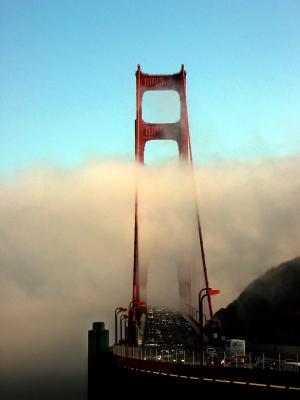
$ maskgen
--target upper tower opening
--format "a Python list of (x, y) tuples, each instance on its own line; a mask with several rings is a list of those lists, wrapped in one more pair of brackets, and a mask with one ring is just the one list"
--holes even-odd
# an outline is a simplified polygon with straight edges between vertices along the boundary
[(147, 91), (143, 94), (142, 107), (142, 117), (145, 122), (152, 123), (169, 123), (178, 122), (180, 118), (180, 100), (178, 92), (171, 90), (159, 90), (155, 91), (151, 90)]

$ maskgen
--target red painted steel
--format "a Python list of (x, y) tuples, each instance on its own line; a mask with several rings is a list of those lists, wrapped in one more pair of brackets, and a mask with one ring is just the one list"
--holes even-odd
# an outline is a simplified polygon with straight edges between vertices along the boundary
[[(193, 160), (191, 141), (192, 140), (189, 140), (189, 153), (191, 164), (192, 173), (193, 185), (194, 198), (196, 213), (197, 224), (198, 232), (199, 242), (201, 253), (202, 264), (203, 268), (205, 283), (205, 288), (208, 289), (209, 287), (209, 283), (207, 269), (205, 253), (204, 248), (203, 238), (201, 225), (200, 220), (200, 216), (198, 203), (197, 198), (197, 190), (196, 186), (194, 169)], [(209, 293), (208, 294), (207, 298), (208, 300), (209, 312), (211, 320), (213, 317), (213, 313), (212, 308), (211, 297)]]
[[(189, 156), (189, 132), (186, 97), (186, 87), (185, 83), (186, 75), (183, 64), (179, 73), (168, 75), (155, 75), (143, 73), (139, 65), (136, 74), (136, 109), (135, 132), (135, 161), (144, 165), (144, 154), (146, 142), (152, 140), (174, 140), (178, 143), (179, 156), (187, 160)], [(174, 90), (178, 92), (180, 100), (180, 121), (173, 123), (148, 123), (143, 120), (142, 115), (142, 104), (143, 96), (146, 91), (153, 91), (156, 90)], [(135, 205), (134, 251), (133, 296), (133, 304), (138, 304), (140, 299), (139, 260), (138, 225), (138, 189), (136, 186)], [(136, 318), (134, 307), (132, 318), (134, 321)]]
[[(174, 140), (178, 143), (179, 156), (187, 161), (190, 160), (192, 167), (192, 173), (194, 177), (192, 152), (189, 129), (186, 96), (186, 72), (182, 64), (180, 72), (170, 75), (156, 75), (143, 73), (139, 64), (136, 73), (136, 109), (135, 132), (135, 159), (137, 163), (144, 164), (144, 155), (146, 142), (152, 140)], [(172, 123), (148, 123), (143, 120), (142, 111), (142, 106), (143, 96), (146, 91), (159, 91), (161, 90), (173, 90), (178, 92), (180, 101), (180, 118), (178, 122)], [(136, 185), (135, 207), (134, 247), (133, 286), (133, 292), (132, 303), (133, 305), (132, 320), (136, 321), (136, 312), (140, 299), (139, 253), (138, 218), (138, 185)], [(209, 286), (205, 256), (200, 221), (196, 190), (194, 181), (194, 195), (199, 239), (205, 284), (207, 289)], [(186, 299), (191, 300), (191, 282), (182, 282), (179, 291), (185, 293)], [(211, 319), (213, 315), (210, 296), (208, 294), (208, 300), (210, 315)], [(188, 288), (189, 293), (186, 292)]]
[(136, 320), (136, 307), (138, 306), (140, 298), (139, 281), (139, 255), (138, 236), (139, 238), (138, 231), (138, 189), (136, 186), (135, 201), (135, 214), (134, 237), (134, 255), (133, 278), (133, 293), (132, 302), (133, 308), (132, 306), (131, 320), (134, 321)]
[[(144, 154), (146, 142), (152, 140), (174, 140), (177, 142), (179, 150), (179, 155), (188, 160), (189, 127), (188, 124), (185, 86), (186, 72), (183, 65), (180, 72), (172, 75), (158, 75), (146, 74), (142, 72), (139, 65), (136, 74), (137, 108), (136, 112), (135, 131), (135, 151), (136, 161), (144, 164)], [(178, 92), (180, 100), (180, 121), (173, 123), (148, 123), (143, 120), (142, 115), (142, 104), (143, 96), (146, 91), (157, 91), (160, 90), (173, 90)]]

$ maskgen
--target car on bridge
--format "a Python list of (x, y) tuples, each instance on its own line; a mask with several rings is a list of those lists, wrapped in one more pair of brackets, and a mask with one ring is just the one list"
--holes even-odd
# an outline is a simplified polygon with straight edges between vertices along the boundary
[(211, 356), (212, 355), (216, 355), (217, 353), (216, 349), (213, 347), (208, 346), (206, 349), (206, 354)]
[(255, 362), (254, 367), (256, 369), (274, 370), (278, 370), (279, 368), (279, 363), (278, 359), (266, 358), (260, 358)]
[(284, 359), (281, 365), (281, 369), (285, 371), (298, 372), (300, 371), (300, 362), (298, 362), (292, 359), (286, 359), (285, 361)]
[(237, 360), (239, 359), (234, 360), (233, 359), (229, 360), (224, 360), (224, 363), (222, 364), (224, 367), (237, 368), (243, 369), (247, 368), (247, 367), (246, 363), (242, 360)]

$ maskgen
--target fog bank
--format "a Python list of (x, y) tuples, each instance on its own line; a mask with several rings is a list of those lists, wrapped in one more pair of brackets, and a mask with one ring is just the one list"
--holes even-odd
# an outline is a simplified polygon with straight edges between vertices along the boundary
[[(76, 374), (86, 371), (87, 331), (94, 320), (104, 320), (113, 337), (113, 315), (116, 305), (127, 306), (130, 300), (132, 278), (135, 169), (132, 164), (115, 160), (89, 162), (71, 171), (47, 166), (34, 166), (10, 179), (2, 177), (0, 185), (0, 355), (0, 374), (7, 377), (37, 373)], [(202, 226), (211, 286), (221, 289), (221, 295), (213, 302), (214, 310), (231, 302), (249, 282), (270, 267), (299, 254), (300, 226), (300, 186), (299, 181), (300, 157), (286, 159), (239, 163), (221, 163), (208, 167), (197, 168), (196, 177)], [(147, 271), (147, 298), (150, 303), (178, 304), (178, 276), (185, 276), (190, 266), (197, 271), (199, 260), (190, 177), (187, 168), (180, 168), (176, 161), (171, 163), (138, 169), (138, 179), (140, 186), (140, 245), (142, 269)]]

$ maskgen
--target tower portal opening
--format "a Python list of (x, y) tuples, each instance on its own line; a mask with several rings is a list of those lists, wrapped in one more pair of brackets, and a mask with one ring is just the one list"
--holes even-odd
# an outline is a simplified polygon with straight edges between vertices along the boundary
[(169, 140), (159, 141), (152, 140), (147, 142), (145, 148), (146, 149), (145, 154), (145, 158), (144, 160), (146, 165), (151, 165), (167, 161), (172, 160), (178, 159), (178, 146), (177, 142), (173, 140)]
[(142, 117), (145, 122), (152, 123), (169, 123), (178, 122), (180, 118), (180, 100), (179, 95), (176, 91), (172, 90), (150, 90), (143, 93), (142, 108)]

